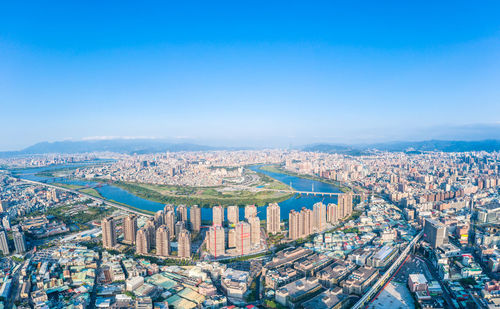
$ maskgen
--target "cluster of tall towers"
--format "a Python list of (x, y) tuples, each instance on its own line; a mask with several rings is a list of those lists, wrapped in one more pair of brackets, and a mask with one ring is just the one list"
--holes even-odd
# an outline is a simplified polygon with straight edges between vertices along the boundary
[[(157, 256), (166, 257), (171, 255), (171, 241), (177, 240), (177, 256), (183, 258), (189, 258), (191, 255), (191, 232), (198, 233), (201, 227), (201, 210), (197, 205), (190, 207), (190, 217), (188, 222), (188, 208), (183, 205), (178, 206), (176, 212), (173, 205), (166, 205), (163, 210), (159, 211), (151, 218), (139, 229), (137, 225), (137, 215), (131, 214), (124, 218), (123, 223), (123, 242), (129, 244), (135, 244), (137, 254), (150, 254), (153, 248)], [(115, 247), (117, 243), (117, 239), (115, 221), (111, 216), (102, 220), (102, 236), (104, 248), (111, 249)]]
[[(244, 208), (244, 220), (240, 222), (239, 215), (239, 206), (231, 206), (227, 207), (227, 223), (224, 217), (224, 208), (220, 206), (213, 207), (212, 211), (213, 219), (213, 223), (207, 233), (206, 240), (207, 250), (215, 257), (226, 254), (226, 249), (234, 248), (238, 255), (245, 255), (249, 253), (253, 247), (259, 247), (261, 240), (261, 231), (260, 220), (257, 214), (257, 207), (254, 205), (249, 205)], [(277, 203), (268, 205), (267, 209), (268, 233), (278, 233), (280, 230), (280, 209)]]
[(312, 234), (325, 230), (327, 221), (328, 223), (335, 224), (352, 214), (352, 194), (348, 193), (339, 195), (337, 204), (330, 203), (328, 206), (320, 202), (313, 205), (313, 211), (304, 207), (299, 211), (291, 210), (289, 214), (289, 238), (293, 240), (300, 238), (306, 237)]
[[(189, 208), (183, 205), (178, 206), (176, 210), (173, 205), (166, 205), (163, 210), (158, 211), (153, 217), (148, 219), (142, 228), (138, 229), (137, 224), (137, 216), (133, 214), (128, 215), (123, 221), (124, 243), (135, 244), (137, 254), (150, 254), (155, 248), (155, 255), (165, 257), (171, 255), (171, 242), (176, 240), (178, 247), (178, 257), (189, 258), (191, 254), (191, 233), (199, 233), (201, 228), (201, 209), (196, 205)], [(249, 254), (253, 248), (260, 248), (261, 240), (261, 223), (255, 205), (249, 205), (244, 208), (244, 220), (240, 221), (239, 206), (227, 206), (227, 222), (225, 218), (225, 212), (223, 206), (216, 206), (212, 208), (212, 223), (206, 234), (206, 247), (209, 253), (215, 257), (225, 255), (227, 249), (231, 249), (239, 255)], [(338, 203), (326, 205), (320, 202), (313, 205), (313, 210), (303, 208), (299, 211), (291, 210), (289, 214), (289, 238), (293, 240), (326, 230), (327, 223), (335, 224), (352, 214), (353, 206), (351, 193), (346, 193), (338, 196)], [(266, 225), (268, 234), (276, 234), (281, 232), (280, 207), (277, 203), (271, 203), (266, 210)], [(114, 220), (111, 216), (102, 220), (103, 246), (109, 249), (115, 248), (117, 239)]]

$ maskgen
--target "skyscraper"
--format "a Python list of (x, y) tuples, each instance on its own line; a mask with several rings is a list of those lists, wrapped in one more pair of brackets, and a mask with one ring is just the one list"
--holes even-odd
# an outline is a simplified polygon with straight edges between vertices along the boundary
[(220, 226), (213, 225), (215, 226), (210, 227), (207, 233), (207, 248), (210, 253), (215, 257), (217, 258), (217, 257), (225, 254), (225, 234), (224, 229), (223, 227), (219, 225)]
[(164, 207), (163, 212), (164, 210), (164, 214), (166, 214), (169, 210), (170, 212), (170, 210), (175, 212), (175, 209), (173, 205), (171, 204), (166, 204)]
[(213, 225), (216, 226), (222, 226), (222, 225), (224, 221), (224, 210), (222, 206), (215, 206), (212, 208), (213, 216)]
[(190, 208), (190, 218), (191, 228), (194, 233), (199, 233), (201, 226), (201, 209), (197, 206), (199, 205), (195, 205)]
[(245, 219), (247, 219), (247, 220), (252, 217), (257, 216), (257, 209), (255, 205), (249, 205), (245, 206), (244, 212)]
[(13, 233), (13, 238), (16, 252), (19, 254), (26, 252), (26, 243), (24, 235), (22, 232), (17, 231)]
[(163, 210), (160, 210), (155, 213), (154, 218), (155, 226), (158, 227), (164, 224), (164, 214)]
[(351, 192), (347, 192), (349, 193), (345, 193), (338, 196), (339, 217), (339, 219), (343, 219), (346, 217), (350, 216), (352, 213), (352, 199), (353, 197)]
[(112, 249), (116, 246), (117, 242), (117, 237), (115, 229), (115, 222), (113, 218), (111, 217), (106, 217), (108, 218), (104, 218), (101, 222), (102, 234), (102, 239), (103, 247), (107, 249)]
[(177, 208), (177, 220), (179, 221), (183, 221), (187, 223), (188, 222), (187, 207), (184, 205), (179, 205)]
[(299, 223), (299, 233), (301, 238), (309, 236), (312, 232), (312, 212), (311, 210), (304, 207), (303, 207), (301, 211), (300, 210)]
[(136, 242), (136, 253), (139, 254), (147, 254), (149, 250), (149, 241), (148, 232), (146, 228), (142, 228), (137, 231)]
[(165, 226), (166, 224), (168, 228), (170, 233), (170, 238), (171, 240), (175, 238), (175, 215), (173, 210), (168, 210), (165, 214)]
[(320, 202), (313, 204), (313, 220), (312, 227), (313, 231), (318, 232), (319, 232), (323, 231), (326, 227), (326, 205)]
[(191, 233), (185, 229), (179, 233), (178, 242), (178, 256), (182, 258), (190, 258), (191, 256)]
[(248, 254), (250, 252), (251, 244), (251, 228), (249, 223), (243, 221), (237, 223), (235, 228), (234, 231), (235, 235), (234, 236), (234, 240), (236, 249), (239, 254), (244, 255)]
[(2, 200), (0, 200), (0, 212), (5, 212), (7, 209), (7, 202)]
[(339, 218), (338, 217), (338, 205), (333, 203), (329, 203), (327, 207), (327, 221), (331, 223), (332, 224), (334, 224), (338, 223)]
[(289, 214), (289, 237), (291, 240), (295, 240), (299, 238), (300, 238), (299, 227), (300, 214), (294, 210), (291, 210)]
[(248, 221), (250, 225), (251, 241), (251, 245), (253, 246), (260, 245), (261, 236), (260, 225), (260, 221), (259, 217), (255, 216), (248, 218)]
[(228, 224), (233, 226), (237, 224), (239, 220), (239, 207), (237, 206), (230, 206), (227, 208), (227, 212)]
[(425, 219), (424, 230), (424, 239), (429, 243), (431, 247), (435, 249), (440, 246), (448, 242), (447, 229), (446, 225), (436, 220), (432, 219)]
[(150, 218), (146, 223), (146, 225), (142, 228), (145, 228), (147, 232), (148, 242), (149, 249), (156, 245), (156, 224), (154, 219), (152, 218)]
[(131, 214), (126, 217), (125, 217), (123, 226), (124, 232), (124, 242), (130, 244), (136, 243), (135, 242), (136, 238), (137, 226), (137, 217), (135, 214)]
[(10, 252), (7, 240), (7, 236), (5, 231), (3, 230), (1, 230), (0, 233), (0, 249), (2, 252), (4, 256), (9, 254)]
[(185, 222), (183, 221), (178, 221), (175, 225), (175, 233), (176, 237), (178, 237), (181, 231), (185, 229), (186, 229), (185, 224)]
[(280, 231), (280, 207), (277, 203), (273, 203), (269, 205), (268, 206), (266, 210), (267, 220), (267, 233), (274, 234), (279, 233)]
[(10, 218), (8, 214), (6, 215), (2, 218), (2, 224), (4, 228), (10, 230), (11, 227), (10, 222)]
[(168, 227), (165, 225), (161, 225), (156, 231), (156, 255), (165, 257), (170, 255), (170, 239)]
[(230, 248), (235, 248), (236, 246), (236, 233), (235, 228), (230, 228), (228, 231), (227, 243), (227, 247)]

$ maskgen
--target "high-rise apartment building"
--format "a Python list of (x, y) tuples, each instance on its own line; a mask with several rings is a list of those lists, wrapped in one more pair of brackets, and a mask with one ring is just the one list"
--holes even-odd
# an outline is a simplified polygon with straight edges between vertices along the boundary
[(334, 224), (338, 223), (339, 219), (338, 214), (338, 205), (333, 203), (329, 203), (327, 207), (327, 221), (332, 224)]
[(170, 255), (170, 239), (168, 227), (165, 225), (161, 225), (156, 231), (156, 255), (165, 257)]
[(131, 214), (124, 218), (123, 228), (124, 232), (124, 242), (130, 244), (131, 244), (135, 243), (136, 238), (137, 226), (137, 217), (135, 214)]
[(148, 235), (149, 233), (146, 228), (142, 228), (137, 231), (136, 240), (136, 253), (139, 254), (147, 254), (150, 248), (149, 239)]
[(191, 256), (191, 233), (187, 230), (183, 229), (179, 234), (178, 239), (178, 256), (182, 258), (190, 258)]
[(251, 245), (251, 227), (249, 223), (242, 221), (236, 224), (234, 231), (234, 244), (238, 253), (238, 254), (243, 255), (250, 253)]
[(228, 231), (227, 235), (228, 235), (226, 242), (227, 242), (227, 247), (230, 248), (235, 248), (236, 246), (236, 233), (235, 228), (230, 228)]
[(254, 205), (247, 205), (246, 207), (245, 205), (244, 214), (246, 220), (247, 218), (247, 220), (252, 217), (257, 216), (257, 207)]
[(230, 226), (234, 226), (238, 223), (239, 219), (239, 207), (237, 206), (229, 206), (227, 209), (227, 215), (228, 223)]
[(223, 227), (219, 225), (220, 226), (215, 226), (210, 227), (207, 233), (207, 248), (210, 253), (215, 257), (217, 257), (225, 254), (225, 232)]
[(300, 213), (294, 210), (291, 210), (289, 214), (289, 237), (291, 240), (295, 240), (299, 238), (300, 238), (299, 228), (300, 214)]
[(171, 240), (175, 238), (175, 215), (173, 210), (168, 210), (165, 214), (165, 226), (166, 224), (168, 228), (170, 233), (170, 238)]
[(267, 206), (266, 212), (267, 228), (267, 233), (274, 234), (279, 233), (280, 231), (280, 206), (276, 203), (272, 203)]
[(216, 226), (222, 226), (224, 221), (224, 208), (221, 206), (215, 206), (212, 208), (213, 216), (213, 225)]
[(251, 245), (254, 246), (260, 245), (261, 238), (260, 221), (259, 217), (255, 216), (248, 218), (248, 222), (250, 225), (251, 241)]
[(446, 225), (436, 220), (432, 219), (425, 219), (424, 230), (424, 239), (429, 243), (431, 247), (435, 249), (440, 246), (448, 242), (447, 229)]
[(351, 215), (352, 214), (353, 206), (352, 204), (353, 196), (351, 192), (347, 192), (349, 193), (345, 193), (338, 196), (339, 217), (339, 219), (342, 219)]
[(304, 207), (303, 207), (301, 211), (300, 210), (299, 223), (299, 233), (301, 238), (309, 236), (312, 232), (312, 212), (311, 210)]
[(164, 224), (164, 214), (163, 210), (160, 210), (156, 212), (154, 216), (154, 220), (156, 227), (158, 227)]
[(8, 242), (7, 239), (7, 235), (5, 231), (3, 230), (1, 230), (0, 233), (0, 249), (5, 257), (7, 255), (10, 253)]
[(177, 208), (177, 221), (182, 221), (187, 223), (188, 221), (187, 207), (184, 205), (179, 205)]
[(102, 239), (103, 247), (107, 249), (112, 249), (116, 246), (117, 242), (117, 237), (115, 227), (115, 222), (113, 218), (111, 217), (106, 217), (108, 218), (104, 218), (101, 222), (102, 235)]
[(326, 227), (326, 205), (320, 202), (319, 203), (315, 203), (313, 206), (313, 215), (312, 230), (315, 232), (319, 232), (323, 231)]
[(2, 218), (2, 224), (4, 228), (5, 229), (10, 230), (11, 228), (10, 222), (10, 218), (8, 214)]
[(169, 211), (174, 211), (175, 214), (175, 209), (174, 205), (170, 204), (166, 204), (164, 207), (163, 212), (164, 210), (164, 214), (165, 214)]
[(182, 230), (186, 229), (186, 226), (184, 221), (178, 221), (175, 225), (175, 234), (177, 238)]
[(150, 218), (146, 223), (144, 227), (145, 228), (147, 232), (148, 242), (149, 248), (151, 248), (155, 246), (156, 242), (156, 227), (155, 220), (152, 218)]
[(26, 252), (26, 243), (24, 235), (22, 232), (17, 231), (13, 233), (13, 237), (16, 253), (20, 254)]
[(199, 232), (201, 228), (201, 210), (199, 206), (197, 205), (195, 205), (190, 208), (190, 218), (191, 230), (195, 233), (199, 233)]

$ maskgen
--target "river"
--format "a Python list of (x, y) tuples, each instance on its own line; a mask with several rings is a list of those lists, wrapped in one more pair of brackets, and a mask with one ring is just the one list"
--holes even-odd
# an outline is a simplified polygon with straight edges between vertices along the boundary
[[(98, 191), (103, 198), (123, 203), (141, 209), (155, 212), (164, 208), (164, 204), (141, 198), (132, 194), (127, 191), (110, 184), (79, 180), (69, 179), (65, 177), (50, 177), (35, 175), (40, 172), (64, 168), (75, 168), (86, 164), (68, 164), (66, 165), (57, 165), (45, 167), (14, 170), (13, 173), (18, 177), (31, 180), (48, 183), (63, 183), (91, 187)], [(264, 174), (291, 186), (295, 189), (301, 191), (312, 191), (313, 187), (315, 192), (330, 192), (337, 193), (341, 192), (338, 188), (330, 184), (289, 175), (262, 170), (260, 166), (252, 166), (250, 169)], [(281, 219), (288, 219), (289, 210), (299, 210), (303, 207), (312, 209), (313, 204), (318, 202), (329, 203), (337, 203), (337, 197), (322, 197), (310, 195), (296, 195), (280, 203), (279, 203), (281, 210)], [(210, 208), (201, 208), (201, 216), (203, 221), (212, 221), (212, 212)], [(266, 219), (266, 207), (258, 207), (258, 216), (262, 219)], [(244, 213), (243, 208), (240, 208), (240, 219), (244, 219)]]

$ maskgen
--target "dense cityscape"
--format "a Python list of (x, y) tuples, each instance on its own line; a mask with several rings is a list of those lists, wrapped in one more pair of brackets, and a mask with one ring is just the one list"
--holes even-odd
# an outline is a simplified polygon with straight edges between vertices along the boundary
[(436, 309), (500, 309), (500, 1), (128, 1), (27, 1), (0, 1), (0, 305), (0, 309)]
[[(3, 306), (22, 308), (131, 308), (224, 308), (249, 306), (272, 308), (379, 308), (391, 298), (403, 307), (462, 308), (474, 307), (491, 308), (500, 304), (500, 285), (497, 280), (500, 263), (498, 217), (500, 213), (499, 194), (499, 154), (482, 152), (458, 153), (426, 152), (417, 154), (401, 153), (375, 153), (366, 157), (282, 150), (262, 151), (184, 152), (172, 154), (136, 155), (101, 154), (42, 156), (4, 159), (0, 178), (2, 222), (0, 249), (3, 253), (1, 297)], [(218, 188), (259, 191), (266, 186), (251, 186), (265, 176), (250, 169), (256, 166), (273, 173), (313, 179), (342, 189), (333, 193), (314, 190), (306, 193), (294, 189), (293, 183), (284, 186), (300, 202), (303, 195), (335, 197), (336, 202), (318, 202), (284, 212), (280, 203), (272, 202), (260, 207), (253, 205), (197, 205), (167, 204), (157, 211), (147, 211), (106, 198), (99, 194), (99, 183), (94, 187), (72, 185), (72, 181), (96, 179), (158, 185), (209, 186), (217, 182)], [(36, 169), (39, 180), (23, 178), (30, 169)], [(202, 218), (202, 208), (209, 212), (210, 218)]]

